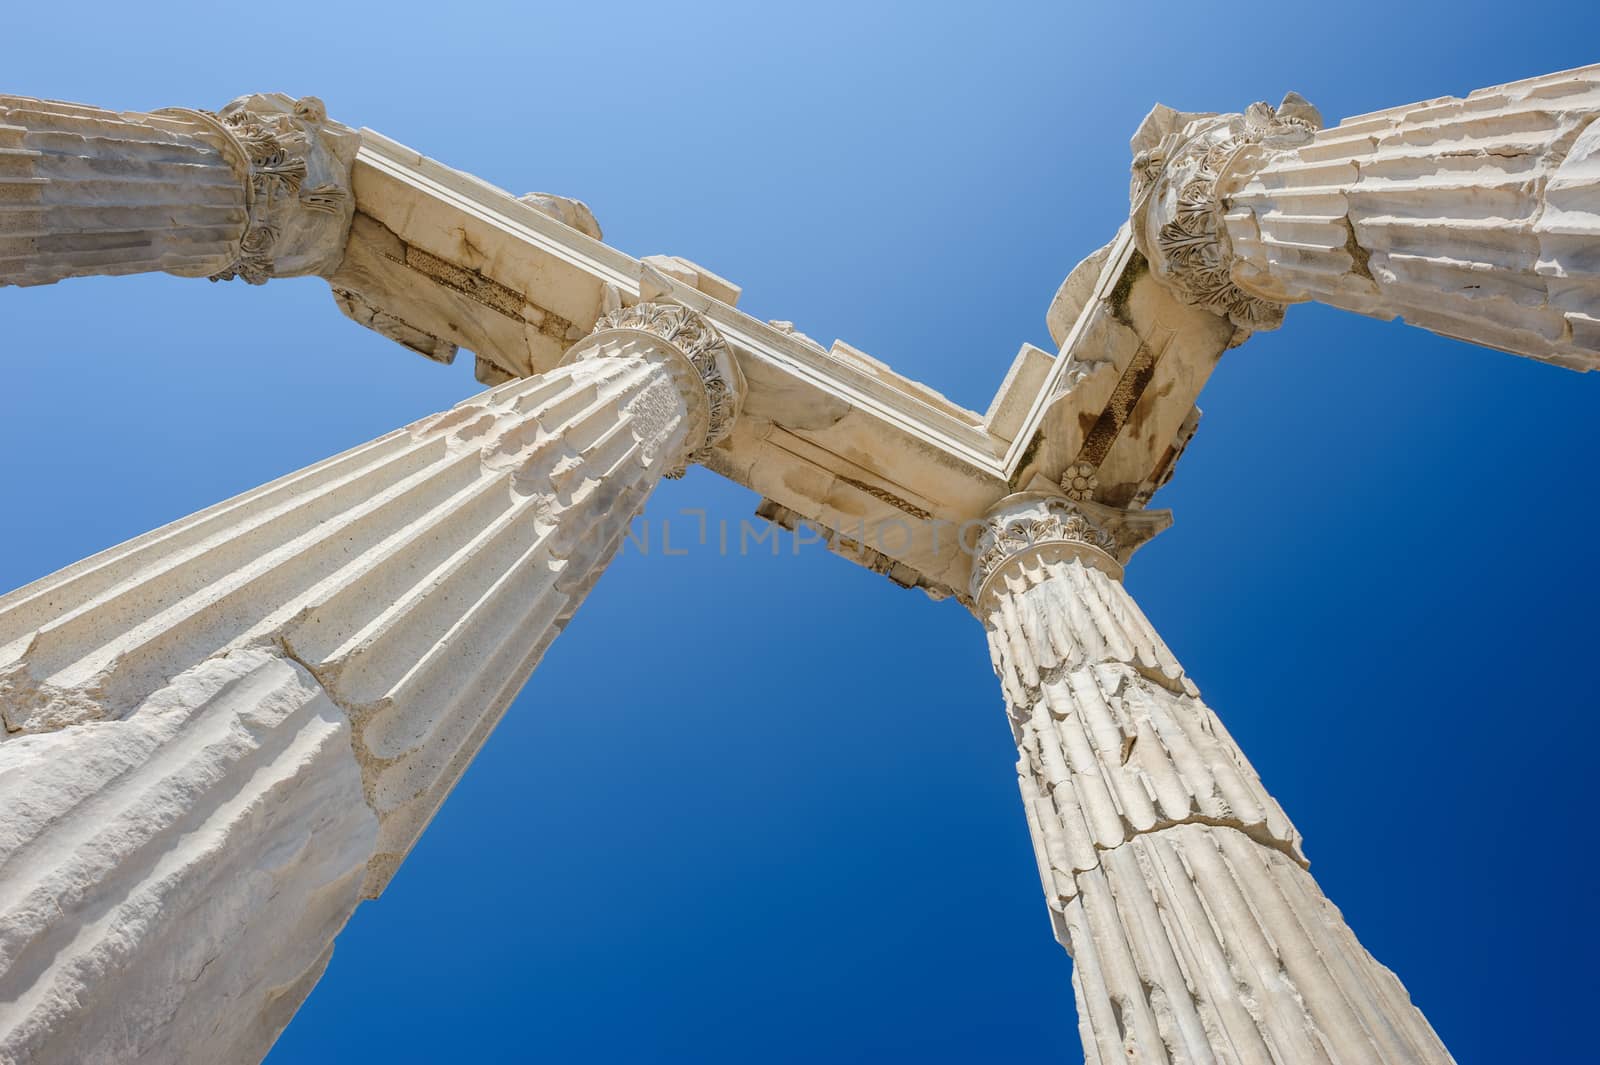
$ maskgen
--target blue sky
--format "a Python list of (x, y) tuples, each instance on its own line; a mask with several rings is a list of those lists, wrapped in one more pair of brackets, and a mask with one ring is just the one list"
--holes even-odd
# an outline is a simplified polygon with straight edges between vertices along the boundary
[[(1079, 1060), (1067, 958), (1051, 940), (1013, 779), (1014, 752), (978, 622), (825, 553), (622, 555), (561, 638), (383, 898), (357, 911), (323, 980), (268, 1061), (781, 1062)], [(505, 187), (583, 197), (620, 249), (687, 256), (744, 286), (743, 309), (848, 342), (982, 411), (1021, 341), (1048, 344), (1043, 314), (1060, 279), (1125, 216), (1129, 136), (1152, 103), (1222, 111), (1298, 89), (1330, 119), (1593, 62), (1600, 7), (1560, 4), (1342, 4), (1301, 15), (1289, 5), (788, 5), (387, 5), (381, 8), (185, 5), (25, 5), (9, 13), (5, 90), (117, 107), (218, 106), (249, 90), (321, 95), (331, 111)], [(1132, 566), (1127, 582), (1306, 837), (1315, 875), (1371, 951), (1400, 975), (1460, 1062), (1579, 1061), (1592, 1054), (1590, 964), (1596, 948), (1588, 782), (1596, 739), (1594, 492), (1600, 380), (1318, 307), (1295, 308), (1284, 327), (1228, 354), (1201, 401), (1206, 418), (1160, 503), (1178, 519)], [(250, 287), (142, 276), (0, 291), (0, 454), (5, 455), (0, 587), (8, 588), (472, 394), (470, 358), (443, 369), (345, 321), (315, 279)], [(736, 530), (756, 497), (699, 469), (658, 491), (647, 512), (656, 524), (698, 506)]]

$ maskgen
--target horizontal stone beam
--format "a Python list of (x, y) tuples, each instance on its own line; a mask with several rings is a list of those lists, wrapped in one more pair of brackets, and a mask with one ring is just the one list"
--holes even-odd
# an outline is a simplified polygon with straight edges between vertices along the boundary
[(952, 532), (1016, 488), (1053, 488), (1068, 466), (1092, 461), (1105, 496), (1122, 505), (1143, 503), (1169, 476), (1199, 417), (1193, 401), (1237, 331), (1172, 296), (1156, 282), (1125, 234), (1114, 243), (1118, 254), (1092, 256), (1074, 272), (1051, 309), (1052, 332), (1062, 355), (1023, 345), (986, 414), (968, 411), (840, 340), (825, 348), (787, 322), (763, 322), (734, 308), (738, 287), (678, 258), (670, 271), (659, 257), (632, 258), (529, 201), (432, 160), (371, 130), (364, 130), (352, 178), (359, 206), (345, 260), (329, 280), (342, 300), (354, 295), (367, 314), (387, 314), (384, 331), (429, 357), (448, 357), (457, 346), (477, 353), (480, 376), (493, 381), (546, 369), (599, 316), (608, 299), (666, 298), (695, 308), (714, 322), (736, 352), (749, 387), (744, 416), (706, 465), (765, 497), (762, 512), (783, 524), (812, 523), (846, 556), (937, 596), (965, 594), (971, 558)]
[(939, 597), (964, 594), (971, 562), (954, 532), (1014, 489), (1052, 489), (1068, 467), (1117, 505), (1142, 505), (1169, 475), (1199, 417), (1193, 399), (1235, 332), (1156, 285), (1126, 236), (1075, 269), (1051, 309), (1051, 330), (1062, 355), (1023, 344), (985, 414), (967, 410), (840, 340), (824, 347), (788, 322), (762, 322), (736, 309), (740, 286), (678, 256), (632, 257), (603, 243), (594, 215), (579, 201), (544, 193), (514, 196), (367, 130), (355, 131), (328, 120), (319, 100), (243, 96), (216, 115), (201, 111), (120, 112), (13, 97), (0, 98), (7, 117), (0, 127), (0, 201), (0, 283), (42, 283), (87, 274), (154, 270), (257, 282), (297, 272), (322, 275), (343, 314), (430, 359), (451, 363), (462, 349), (474, 352), (477, 378), (492, 385), (549, 370), (611, 307), (651, 300), (681, 304), (706, 315), (727, 339), (750, 386), (744, 418), (704, 463), (767, 499), (762, 512), (784, 523), (814, 523), (847, 556)]

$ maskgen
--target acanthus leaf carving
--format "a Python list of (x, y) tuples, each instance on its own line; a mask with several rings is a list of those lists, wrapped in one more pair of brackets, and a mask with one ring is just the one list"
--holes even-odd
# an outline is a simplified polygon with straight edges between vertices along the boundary
[(1233, 280), (1234, 258), (1223, 220), (1225, 200), (1239, 162), (1258, 166), (1263, 153), (1305, 144), (1321, 126), (1320, 113), (1296, 93), (1289, 93), (1277, 108), (1259, 101), (1240, 114), (1189, 114), (1158, 106), (1145, 120), (1133, 141), (1135, 152), (1130, 189), (1131, 218), (1134, 240), (1157, 277), (1183, 301), (1223, 316), (1244, 332), (1275, 329), (1283, 323), (1284, 305), (1247, 292)]
[(969, 589), (972, 601), (979, 610), (993, 590), (994, 578), (1016, 560), (1046, 554), (1077, 556), (1115, 578), (1121, 578), (1123, 566), (1137, 549), (1171, 524), (1171, 511), (1126, 510), (1050, 493), (1027, 492), (1005, 497), (990, 510), (977, 536)]
[(246, 186), (248, 221), (235, 261), (208, 277), (214, 282), (239, 278), (257, 286), (274, 277), (324, 273), (339, 263), (355, 209), (350, 176), (360, 136), (348, 127), (329, 122), (321, 99), (309, 96), (294, 100), (282, 94), (256, 94), (236, 99), (214, 115), (202, 111), (230, 146), (235, 166)]
[[(691, 445), (681, 464), (667, 475), (671, 477), (682, 476), (688, 464), (704, 462), (713, 447), (730, 433), (738, 414), (744, 388), (743, 376), (724, 337), (704, 315), (680, 304), (644, 302), (607, 311), (596, 322), (590, 341), (613, 329), (645, 332), (664, 342), (696, 376), (705, 403), (705, 430), (699, 441)], [(607, 353), (604, 346), (580, 344), (568, 358), (602, 357)]]

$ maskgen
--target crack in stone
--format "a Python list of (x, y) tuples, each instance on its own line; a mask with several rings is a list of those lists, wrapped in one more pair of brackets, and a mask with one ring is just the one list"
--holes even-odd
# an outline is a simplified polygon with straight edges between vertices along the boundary
[[(1282, 854), (1301, 868), (1309, 870), (1310, 864), (1293, 843), (1273, 837), (1264, 825), (1250, 826), (1236, 820), (1213, 817), (1201, 814), (1192, 814), (1180, 819), (1164, 819), (1145, 829), (1131, 829), (1123, 839), (1109, 846), (1095, 841), (1090, 843), (1097, 857), (1095, 865), (1085, 869), (1063, 869), (1052, 863), (1051, 871), (1068, 878), (1076, 885), (1083, 874), (1104, 867), (1105, 863), (1097, 856), (1118, 850), (1131, 844), (1142, 837), (1151, 836), (1167, 830), (1191, 825), (1237, 831), (1258, 845)], [(1058, 901), (1064, 903), (1070, 900), (1058, 896)]]

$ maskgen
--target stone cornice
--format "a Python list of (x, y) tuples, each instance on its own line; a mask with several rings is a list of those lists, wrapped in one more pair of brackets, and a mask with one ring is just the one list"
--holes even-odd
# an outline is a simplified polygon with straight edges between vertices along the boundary
[[(932, 403), (918, 395), (921, 386), (902, 387), (871, 368), (850, 363), (767, 322), (758, 320), (654, 270), (636, 259), (475, 178), (419, 154), (369, 129), (363, 129), (355, 183), (360, 210), (383, 212), (398, 195), (407, 205), (422, 205), (429, 216), (474, 222), (512, 239), (522, 264), (501, 260), (471, 266), (485, 276), (506, 276), (509, 285), (519, 269), (533, 275), (561, 269), (571, 274), (537, 292), (555, 313), (571, 323), (594, 322), (604, 310), (604, 289), (615, 288), (626, 300), (669, 300), (704, 314), (732, 345), (747, 373), (753, 361), (770, 368), (766, 374), (749, 373), (754, 388), (758, 377), (778, 375), (822, 389), (928, 443), (984, 473), (999, 477), (1002, 469), (994, 444), (977, 414), (956, 415), (954, 405), (938, 396)], [(536, 353), (533, 361), (509, 368), (526, 374), (542, 370)], [(419, 228), (399, 235), (403, 240), (422, 235)], [(647, 276), (650, 291), (642, 291), (641, 278)], [(552, 345), (564, 353), (566, 343)], [(566, 336), (567, 343), (584, 335)]]

